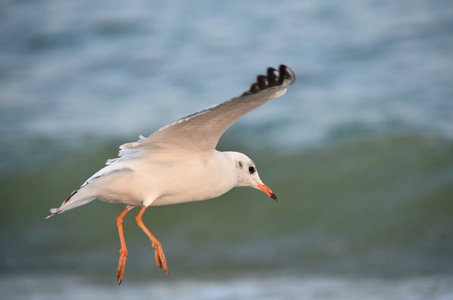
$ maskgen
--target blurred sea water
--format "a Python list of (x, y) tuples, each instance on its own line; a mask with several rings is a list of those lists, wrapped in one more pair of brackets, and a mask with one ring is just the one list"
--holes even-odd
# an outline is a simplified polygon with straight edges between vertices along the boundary
[[(141, 298), (152, 295), (159, 299), (453, 299), (453, 100), (453, 6), (447, 1), (344, 1), (340, 3), (317, 1), (206, 2), (202, 1), (133, 1), (123, 2), (12, 1), (0, 3), (0, 197), (3, 206), (0, 212), (0, 289), (6, 299), (96, 299)], [(122, 286), (114, 285), (119, 246), (115, 219), (124, 207), (97, 201), (46, 221), (48, 209), (59, 205), (73, 190), (117, 154), (118, 145), (138, 139), (179, 118), (241, 94), (269, 66), (276, 67), (282, 63), (292, 68), (298, 77), (285, 96), (270, 102), (242, 119), (227, 132), (218, 149), (242, 151), (254, 159), (264, 182), (278, 195), (278, 204), (252, 189), (235, 189), (216, 200), (149, 209), (143, 220), (163, 244), (171, 272), (168, 279), (156, 268), (150, 243), (129, 215), (125, 220), (125, 233), (130, 255)]]

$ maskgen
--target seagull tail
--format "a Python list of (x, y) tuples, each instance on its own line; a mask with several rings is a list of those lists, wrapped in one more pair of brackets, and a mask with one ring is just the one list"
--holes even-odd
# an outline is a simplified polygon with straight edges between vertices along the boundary
[(81, 206), (90, 202), (97, 198), (93, 195), (92, 194), (90, 190), (85, 188), (87, 186), (83, 186), (80, 188), (75, 190), (62, 204), (59, 208), (51, 208), (49, 213), (52, 213), (45, 218), (47, 219), (68, 210)]

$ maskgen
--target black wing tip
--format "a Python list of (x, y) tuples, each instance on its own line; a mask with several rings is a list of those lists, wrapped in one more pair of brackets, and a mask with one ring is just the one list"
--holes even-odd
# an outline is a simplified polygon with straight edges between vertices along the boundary
[(267, 70), (267, 76), (263, 75), (257, 75), (257, 82), (251, 85), (251, 88), (246, 92), (242, 95), (249, 95), (254, 94), (262, 90), (264, 90), (270, 87), (285, 85), (286, 87), (294, 83), (296, 78), (294, 72), (288, 67), (283, 64), (279, 66), (279, 70), (269, 67)]
[(290, 68), (285, 65), (280, 65), (279, 70), (279, 71), (281, 75), (282, 85), (284, 80), (288, 80), (289, 82), (288, 86), (294, 83), (296, 78), (294, 73)]

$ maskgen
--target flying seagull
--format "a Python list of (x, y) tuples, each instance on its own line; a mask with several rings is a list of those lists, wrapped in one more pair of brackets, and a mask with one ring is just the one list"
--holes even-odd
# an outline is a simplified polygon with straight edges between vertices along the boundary
[(246, 114), (273, 99), (284, 95), (287, 89), (295, 80), (295, 76), (290, 68), (280, 64), (279, 70), (268, 68), (267, 76), (261, 75), (257, 76), (257, 82), (253, 84), (250, 89), (238, 97), (190, 115), (160, 129), (146, 138), (141, 135), (138, 141), (121, 145), (118, 158), (108, 160), (105, 166), (87, 180), (67, 198), (59, 208), (53, 208), (48, 218), (98, 199), (106, 202), (127, 204), (126, 208), (117, 218), (117, 224), (121, 245), (117, 274), (118, 284), (122, 282), (128, 252), (126, 246), (122, 225), (124, 216), (135, 207), (142, 207), (136, 218), (137, 224), (149, 237), (155, 250), (155, 259), (158, 267), (168, 275), (168, 268), (161, 244), (142, 222), (142, 215), (149, 206), (158, 206), (211, 199), (220, 196), (235, 187), (248, 186), (261, 190), (277, 202), (277, 197), (260, 179), (254, 162), (244, 154), (237, 152), (222, 152), (215, 149), (222, 134), (235, 122)]

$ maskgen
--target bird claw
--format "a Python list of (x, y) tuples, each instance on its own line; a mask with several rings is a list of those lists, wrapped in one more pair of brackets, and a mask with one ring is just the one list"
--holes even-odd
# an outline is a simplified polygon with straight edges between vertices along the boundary
[(152, 246), (155, 250), (155, 257), (156, 263), (159, 269), (162, 269), (168, 276), (168, 269), (164, 253), (162, 247), (161, 243), (157, 241), (154, 241)]
[(126, 261), (128, 254), (127, 250), (123, 249), (122, 248), (119, 252), (120, 256), (118, 264), (117, 274), (117, 278), (118, 284), (121, 284), (124, 273), (126, 262)]

